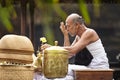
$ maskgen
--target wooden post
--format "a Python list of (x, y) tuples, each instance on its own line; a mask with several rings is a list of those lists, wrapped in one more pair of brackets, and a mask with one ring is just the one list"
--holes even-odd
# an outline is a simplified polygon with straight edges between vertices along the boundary
[(29, 5), (30, 5), (29, 9), (30, 13), (30, 19), (29, 32), (29, 37), (33, 43), (33, 45), (35, 45), (34, 42), (34, 9), (35, 5), (34, 4), (34, 0), (29, 0)]
[(21, 35), (25, 35), (25, 31), (26, 23), (26, 6), (27, 0), (21, 0)]

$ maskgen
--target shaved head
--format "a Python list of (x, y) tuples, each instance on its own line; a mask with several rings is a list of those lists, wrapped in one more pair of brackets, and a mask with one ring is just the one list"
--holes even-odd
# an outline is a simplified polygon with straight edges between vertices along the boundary
[(70, 14), (67, 18), (66, 21), (70, 20), (71, 21), (74, 23), (79, 22), (81, 24), (85, 23), (84, 22), (83, 18), (81, 17), (83, 16), (81, 16), (76, 13), (74, 13)]
[(66, 18), (78, 18), (78, 17), (82, 18), (82, 16), (79, 16), (77, 13), (73, 13), (71, 14)]

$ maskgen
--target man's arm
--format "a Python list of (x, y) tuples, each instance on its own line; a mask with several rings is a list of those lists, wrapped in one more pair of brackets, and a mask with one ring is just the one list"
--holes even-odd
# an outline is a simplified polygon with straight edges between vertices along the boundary
[(83, 33), (81, 37), (74, 45), (69, 47), (65, 47), (65, 49), (67, 49), (71, 54), (75, 54), (82, 50), (84, 48), (89, 44), (92, 42), (96, 41), (99, 37), (97, 35), (94, 30), (89, 29), (87, 30)]
[(71, 45), (70, 42), (68, 32), (66, 28), (65, 27), (64, 23), (62, 21), (60, 24), (60, 28), (64, 36), (64, 46), (70, 46)]

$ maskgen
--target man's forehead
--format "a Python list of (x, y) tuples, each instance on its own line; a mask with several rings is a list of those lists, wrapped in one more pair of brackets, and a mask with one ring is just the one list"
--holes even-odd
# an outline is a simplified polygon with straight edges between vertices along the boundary
[(65, 22), (66, 24), (70, 24), (72, 21), (72, 19), (71, 18), (67, 18)]

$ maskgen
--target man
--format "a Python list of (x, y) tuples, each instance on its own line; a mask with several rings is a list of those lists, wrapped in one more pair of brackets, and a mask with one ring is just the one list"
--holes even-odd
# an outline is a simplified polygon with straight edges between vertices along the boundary
[[(69, 52), (69, 57), (71, 57), (75, 55), (77, 55), (77, 53), (85, 49), (85, 48), (89, 51), (93, 58), (90, 63), (90, 64), (86, 66), (78, 65), (73, 65), (69, 64), (68, 69), (68, 73), (66, 77), (59, 80), (75, 80), (73, 78), (73, 74), (72, 70), (75, 69), (89, 69), (87, 68), (96, 69), (109, 69), (108, 59), (106, 55), (106, 53), (103, 46), (101, 41), (99, 37), (95, 31), (95, 30), (88, 28), (85, 26), (84, 21), (82, 17), (75, 13), (73, 13), (68, 16), (65, 23), (65, 26), (63, 22), (61, 22), (60, 27), (61, 30), (64, 36), (64, 46), (63, 48), (67, 49)], [(72, 36), (76, 36), (76, 37), (72, 44), (70, 44), (69, 37), (69, 33)], [(44, 50), (46, 48), (52, 46), (48, 44), (45, 44), (41, 46), (41, 49)], [(83, 51), (82, 55), (86, 54)], [(46, 80), (45, 78), (42, 79)], [(80, 57), (78, 56), (77, 56), (78, 58)], [(79, 59), (78, 62), (79, 64)], [(58, 80), (60, 79), (56, 79)]]
[[(66, 22), (65, 26), (63, 22), (61, 22), (60, 28), (64, 36), (64, 46), (65, 46), (64, 48), (68, 50), (70, 54), (69, 56), (71, 57), (71, 56), (75, 55), (80, 51), (81, 51), (86, 47), (91, 54), (92, 54), (93, 58), (91, 62), (87, 67), (89, 68), (96, 69), (108, 69), (109, 67), (108, 59), (105, 52), (104, 48), (98, 35), (95, 31), (95, 30), (88, 28), (85, 26), (84, 21), (82, 17), (75, 13), (71, 14), (67, 17), (65, 24)], [(76, 36), (76, 37), (72, 44), (70, 45), (69, 37), (69, 33), (72, 36)], [(84, 56), (84, 53), (83, 54)]]

